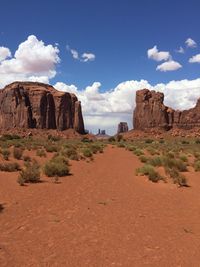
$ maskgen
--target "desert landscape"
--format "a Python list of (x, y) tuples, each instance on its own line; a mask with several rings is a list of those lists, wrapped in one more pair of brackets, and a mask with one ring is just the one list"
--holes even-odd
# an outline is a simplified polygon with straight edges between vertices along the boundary
[(107, 1), (89, 0), (60, 0), (56, 1), (42, 0), (11, 0), (1, 1), (0, 32), (0, 267), (200, 267), (200, 52), (199, 17), (200, 0), (175, 0), (171, 1), (153, 0), (111, 0)]
[[(133, 120), (137, 121), (135, 130), (128, 131), (125, 123), (120, 123), (117, 135), (106, 138), (98, 139), (92, 134), (83, 134), (84, 125), (80, 107), (77, 111), (69, 101), (65, 104), (64, 100), (69, 94), (56, 92), (54, 88), (38, 83), (16, 83), (9, 85), (0, 92), (1, 105), (0, 112), (1, 130), (0, 145), (1, 149), (0, 170), (0, 222), (1, 226), (0, 239), (0, 258), (1, 266), (139, 266), (198, 266), (200, 259), (199, 247), (200, 243), (199, 235), (200, 231), (199, 221), (200, 185), (199, 181), (200, 167), (200, 142), (198, 130), (198, 116), (195, 122), (192, 111), (182, 112), (190, 115), (186, 123), (175, 127), (173, 118), (166, 127), (165, 114), (170, 108), (163, 106), (164, 95), (146, 90), (137, 91), (136, 104)], [(55, 102), (55, 119), (52, 125), (52, 108), (45, 99), (50, 99), (49, 92), (54, 95), (59, 94), (59, 101)], [(35, 121), (34, 127), (29, 125), (29, 121)], [(191, 134), (187, 128), (194, 128)], [(57, 129), (57, 125), (62, 125), (61, 130)], [(74, 130), (73, 121), (77, 122)], [(53, 99), (50, 104), (54, 106)], [(46, 109), (43, 103), (47, 103)]]

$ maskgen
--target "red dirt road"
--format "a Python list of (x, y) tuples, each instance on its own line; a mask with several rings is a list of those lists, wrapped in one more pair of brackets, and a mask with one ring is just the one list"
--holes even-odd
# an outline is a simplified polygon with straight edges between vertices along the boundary
[(144, 266), (177, 266), (200, 266), (200, 177), (195, 173), (188, 173), (190, 188), (178, 188), (174, 185), (161, 183), (153, 184), (144, 177), (135, 176), (135, 170), (140, 164), (136, 156), (122, 148), (113, 148), (109, 145), (104, 153), (96, 156), (94, 161), (90, 163), (84, 162), (73, 162), (71, 167), (73, 175), (60, 179), (61, 184), (53, 184), (50, 179), (44, 179), (44, 183), (29, 185), (21, 188), (16, 182), (17, 174), (0, 173), (0, 203), (4, 204), (4, 209), (0, 216), (0, 266), (17, 267), (39, 266), (100, 267), (121, 266), (125, 267)]

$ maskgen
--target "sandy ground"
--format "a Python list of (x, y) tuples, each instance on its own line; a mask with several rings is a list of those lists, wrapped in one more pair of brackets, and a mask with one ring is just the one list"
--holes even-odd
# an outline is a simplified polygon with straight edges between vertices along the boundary
[(136, 156), (122, 148), (113, 148), (109, 146), (104, 153), (96, 156), (94, 162), (73, 162), (71, 168), (73, 175), (61, 179), (59, 184), (52, 183), (50, 179), (44, 179), (43, 183), (20, 187), (16, 182), (17, 174), (0, 173), (0, 203), (4, 204), (4, 209), (0, 216), (0, 266), (16, 267), (39, 266), (107, 267), (114, 266), (130, 267), (135, 266), (180, 266), (200, 266), (200, 179), (199, 174), (193, 173), (188, 174), (190, 188), (178, 188), (174, 185), (161, 183), (157, 184), (152, 183), (144, 177), (135, 176), (135, 169), (141, 165)]

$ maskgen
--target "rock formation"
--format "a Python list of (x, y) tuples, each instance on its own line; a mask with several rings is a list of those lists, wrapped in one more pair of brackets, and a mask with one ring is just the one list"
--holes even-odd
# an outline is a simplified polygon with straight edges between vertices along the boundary
[(117, 133), (120, 134), (121, 133), (128, 132), (128, 126), (127, 122), (120, 122), (118, 125), (118, 129)]
[(65, 92), (59, 92), (51, 86), (46, 84), (33, 82), (15, 82), (6, 86), (4, 89), (0, 90), (0, 128), (4, 129), (17, 128), (27, 128), (52, 129), (65, 130), (71, 128), (82, 134), (84, 133), (84, 125), (81, 108), (81, 104), (75, 95)]
[(173, 128), (190, 129), (196, 127), (200, 127), (200, 98), (197, 102), (196, 106), (191, 109), (182, 111), (174, 110), (164, 105), (164, 94), (159, 92), (151, 91), (147, 89), (143, 89), (136, 92), (136, 107), (134, 111), (133, 121), (134, 129), (139, 130), (143, 130), (151, 128), (160, 128), (165, 130), (169, 130)]

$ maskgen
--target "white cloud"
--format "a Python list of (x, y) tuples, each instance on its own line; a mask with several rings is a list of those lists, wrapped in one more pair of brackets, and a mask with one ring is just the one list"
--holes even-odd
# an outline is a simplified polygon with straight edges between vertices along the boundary
[(189, 38), (185, 41), (186, 46), (192, 48), (198, 47), (197, 46), (197, 44), (193, 39)]
[(96, 82), (82, 90), (78, 90), (74, 84), (69, 86), (63, 83), (58, 83), (54, 85), (58, 90), (74, 92), (81, 101), (85, 124), (87, 129), (97, 132), (98, 128), (105, 129), (111, 134), (115, 134), (117, 130), (117, 126), (120, 121), (127, 121), (131, 130), (132, 126), (132, 116), (135, 105), (135, 95), (137, 90), (145, 88), (162, 92), (165, 94), (165, 104), (175, 109), (183, 110), (191, 108), (195, 105), (197, 100), (200, 96), (200, 78), (195, 80), (188, 80), (172, 81), (166, 84), (162, 83), (153, 86), (148, 81), (144, 80), (137, 81), (133, 80), (120, 83), (116, 88), (104, 92), (100, 90), (101, 83)]
[(60, 62), (59, 53), (59, 49), (55, 46), (49, 45), (45, 45), (43, 41), (38, 40), (36, 36), (30, 35), (25, 41), (20, 44), (13, 57), (8, 59), (11, 55), (7, 52), (7, 58), (0, 63), (0, 88), (11, 82), (18, 80), (25, 80), (44, 81), (49, 82), (49, 79), (53, 78), (56, 74), (56, 69), (55, 71), (56, 64)]
[(71, 53), (73, 58), (75, 59), (79, 59), (79, 55), (77, 51), (75, 49), (71, 49), (70, 51)]
[(166, 62), (165, 62), (157, 66), (156, 70), (163, 71), (161, 72), (173, 71), (177, 70), (183, 67), (182, 66), (180, 63), (179, 63), (175, 61), (171, 60)]
[(6, 58), (11, 57), (11, 53), (9, 49), (5, 47), (0, 47), (0, 62), (5, 60)]
[(170, 57), (171, 57), (169, 52), (167, 51), (161, 51), (159, 52), (157, 48), (157, 46), (152, 47), (154, 48), (148, 49), (147, 54), (148, 58), (151, 59), (155, 60), (156, 61), (161, 61), (170, 59)]
[(68, 44), (66, 47), (67, 49), (71, 54), (74, 59), (82, 62), (94, 61), (96, 57), (95, 54), (91, 53), (84, 53), (80, 56), (79, 57), (79, 52), (77, 50), (73, 49), (72, 50)]
[(185, 51), (181, 45), (179, 48), (180, 49), (174, 50), (178, 53), (183, 54), (185, 53)]
[(95, 59), (95, 55), (92, 53), (83, 53), (81, 57), (83, 58), (83, 62), (92, 61), (96, 60)]
[(198, 54), (194, 56), (189, 59), (189, 62), (192, 63), (200, 63), (200, 54)]

